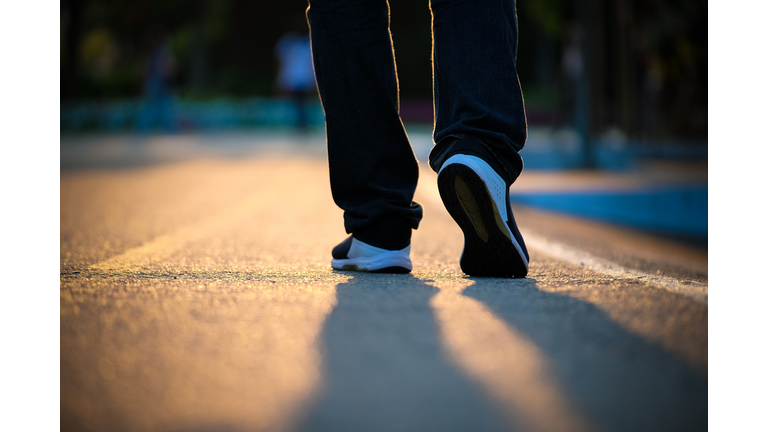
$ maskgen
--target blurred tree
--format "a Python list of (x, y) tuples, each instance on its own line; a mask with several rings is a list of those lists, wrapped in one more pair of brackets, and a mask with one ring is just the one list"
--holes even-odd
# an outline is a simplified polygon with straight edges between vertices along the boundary
[(63, 40), (60, 43), (62, 54), (60, 55), (61, 67), (61, 98), (64, 100), (72, 99), (78, 95), (79, 66), (78, 51), (78, 45), (81, 37), (82, 25), (82, 3), (78, 0), (70, 0), (61, 3), (61, 21), (62, 31), (61, 36)]
[[(659, 138), (664, 137), (707, 138), (707, 4), (702, 0), (522, 0), (517, 2), (519, 19), (518, 72), (525, 96), (530, 125), (574, 126), (574, 115), (585, 115), (590, 137), (615, 128), (632, 137)], [(149, 53), (151, 34), (159, 29), (168, 34), (178, 68), (173, 84), (182, 98), (273, 96), (278, 63), (273, 50), (276, 42), (298, 19), (303, 21), (307, 0), (284, 0), (277, 2), (258, 2), (239, 0), (61, 0), (61, 100), (138, 97), (141, 93), (142, 67)], [(430, 100), (432, 92), (430, 15), (428, 1), (390, 0), (391, 26), (396, 55), (402, 100)], [(567, 80), (569, 48), (573, 28), (581, 28), (581, 51), (585, 80), (580, 87)], [(569, 98), (581, 87), (581, 109), (574, 110)]]

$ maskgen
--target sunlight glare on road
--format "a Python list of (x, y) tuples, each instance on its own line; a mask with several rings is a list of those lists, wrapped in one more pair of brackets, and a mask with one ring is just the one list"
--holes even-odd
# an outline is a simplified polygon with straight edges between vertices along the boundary
[(525, 431), (546, 432), (572, 432), (592, 430), (573, 408), (554, 379), (545, 354), (525, 336), (497, 317), (482, 303), (460, 293), (473, 282), (467, 280), (460, 280), (447, 283), (436, 282), (430, 283), (441, 290), (431, 299), (430, 304), (434, 310), (440, 331), (441, 341), (448, 354), (465, 373), (480, 384), (493, 398), (512, 423), (523, 426)]

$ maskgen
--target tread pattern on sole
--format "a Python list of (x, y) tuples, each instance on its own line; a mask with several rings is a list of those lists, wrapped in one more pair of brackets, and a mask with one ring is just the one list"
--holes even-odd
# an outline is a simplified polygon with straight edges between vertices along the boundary
[[(442, 168), (438, 177), (438, 188), (446, 209), (462, 230), (464, 235), (464, 247), (460, 261), (461, 270), (472, 276), (511, 277), (526, 277), (528, 270), (526, 263), (509, 237), (509, 233), (500, 227), (501, 216), (483, 180), (470, 168), (461, 164), (452, 164)], [(482, 235), (481, 225), (487, 236)], [(473, 201), (477, 212), (472, 207)]]
[(455, 190), (457, 198), (465, 214), (469, 219), (477, 235), (482, 241), (487, 243), (489, 238), (488, 232), (483, 222), (481, 214), (476, 201), (472, 193), (469, 188), (463, 180), (462, 177), (457, 175), (455, 178)]

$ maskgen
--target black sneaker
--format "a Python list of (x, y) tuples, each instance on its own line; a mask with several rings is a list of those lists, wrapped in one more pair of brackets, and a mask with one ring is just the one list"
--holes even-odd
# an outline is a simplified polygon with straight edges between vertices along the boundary
[(332, 259), (331, 264), (334, 269), (378, 273), (409, 273), (412, 269), (412, 263), (409, 256), (410, 252), (410, 245), (403, 249), (399, 250), (391, 250), (379, 248), (368, 244), (349, 236), (347, 239), (335, 247), (332, 252)]
[(528, 272), (529, 256), (522, 237), (515, 223), (509, 201), (509, 185), (482, 159), (476, 156), (461, 154), (454, 154), (443, 164), (438, 174), (438, 184), (440, 195), (447, 210), (463, 231), (465, 241), (460, 260), (461, 270), (472, 276), (513, 277), (525, 277)]

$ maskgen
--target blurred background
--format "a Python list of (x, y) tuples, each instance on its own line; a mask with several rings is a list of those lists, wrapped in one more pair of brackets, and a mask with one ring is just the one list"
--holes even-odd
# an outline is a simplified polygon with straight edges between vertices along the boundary
[[(530, 137), (522, 154), (527, 170), (641, 173), (647, 181), (619, 197), (602, 183), (581, 189), (575, 199), (569, 188), (523, 188), (514, 198), (520, 203), (706, 240), (707, 227), (707, 4), (702, 0), (522, 0), (517, 3), (519, 22), (518, 72), (525, 98)], [(186, 136), (216, 133), (242, 137), (204, 144), (245, 148), (259, 137), (292, 134), (317, 143), (323, 140), (323, 116), (316, 90), (300, 83), (302, 44), (306, 37), (305, 0), (258, 2), (242, 0), (98, 0), (62, 0), (60, 34), (62, 168), (81, 167), (104, 146), (104, 136)], [(400, 84), (401, 115), (420, 161), (424, 162), (431, 144), (432, 106), (430, 13), (427, 1), (390, 0), (391, 24)], [(675, 222), (626, 222), (642, 210), (650, 215), (665, 210)], [(628, 213), (624, 216), (605, 216), (610, 205)]]

